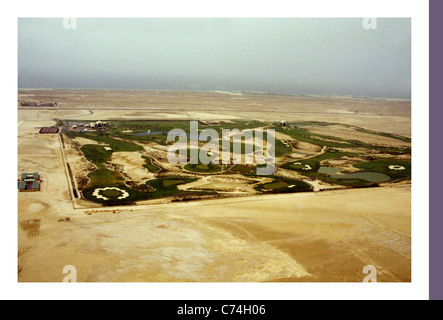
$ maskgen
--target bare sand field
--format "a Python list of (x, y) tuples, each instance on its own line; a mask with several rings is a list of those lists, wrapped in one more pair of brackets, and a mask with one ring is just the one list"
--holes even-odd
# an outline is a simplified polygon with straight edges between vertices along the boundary
[[(411, 184), (407, 181), (383, 187), (289, 194), (267, 195), (173, 203), (167, 199), (149, 200), (135, 206), (105, 207), (85, 200), (73, 199), (65, 157), (75, 166), (88, 166), (80, 158), (74, 146), (62, 142), (59, 135), (39, 135), (39, 127), (56, 124), (54, 119), (108, 120), (113, 119), (165, 119), (208, 120), (251, 119), (276, 121), (283, 120), (310, 120), (342, 123), (411, 137), (410, 101), (263, 95), (231, 95), (220, 93), (190, 92), (19, 90), (19, 101), (58, 101), (58, 108), (40, 108), (18, 107), (18, 173), (38, 171), (42, 177), (41, 192), (18, 192), (18, 282), (61, 282), (64, 278), (63, 267), (69, 265), (76, 266), (78, 281), (86, 282), (278, 282), (282, 281), (297, 282), (361, 282), (365, 276), (362, 269), (370, 264), (377, 268), (377, 280), (381, 282), (411, 282)], [(124, 153), (116, 153), (112, 160), (117, 164), (130, 162), (133, 166), (127, 168), (127, 175), (141, 177), (139, 159)], [(227, 181), (220, 179), (207, 182), (222, 185)], [(80, 145), (89, 141), (77, 140)]]
[(69, 118), (94, 120), (113, 119), (145, 119), (220, 120), (237, 119), (278, 121), (282, 120), (293, 121), (322, 121), (342, 123), (359, 126), (368, 129), (382, 131), (388, 129), (392, 133), (411, 137), (411, 125), (410, 120), (411, 114), (410, 101), (404, 100), (362, 99), (354, 99), (339, 97), (320, 97), (277, 95), (233, 95), (217, 92), (134, 91), (102, 90), (29, 90), (19, 90), (18, 101), (55, 101), (59, 104), (57, 108), (44, 108), (18, 107), (22, 110), (26, 109), (32, 112), (28, 112), (22, 117), (29, 119)]

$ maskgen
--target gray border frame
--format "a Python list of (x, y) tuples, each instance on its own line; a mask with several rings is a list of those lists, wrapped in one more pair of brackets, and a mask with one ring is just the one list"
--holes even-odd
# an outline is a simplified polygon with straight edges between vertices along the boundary
[(430, 39), (429, 58), (430, 67), (429, 74), (429, 113), (430, 117), (429, 124), (429, 141), (430, 145), (429, 164), (433, 174), (429, 176), (429, 239), (429, 296), (430, 300), (443, 300), (443, 257), (442, 253), (443, 237), (443, 233), (440, 227), (443, 226), (443, 215), (441, 207), (441, 190), (438, 183), (443, 179), (443, 172), (437, 169), (443, 157), (442, 151), (437, 147), (440, 147), (440, 140), (443, 135), (442, 125), (440, 123), (443, 119), (443, 112), (441, 95), (443, 67), (441, 60), (443, 53), (443, 43), (442, 39), (443, 25), (441, 14), (443, 11), (443, 1), (439, 0), (430, 0), (429, 7), (430, 11), (429, 22), (429, 41)]

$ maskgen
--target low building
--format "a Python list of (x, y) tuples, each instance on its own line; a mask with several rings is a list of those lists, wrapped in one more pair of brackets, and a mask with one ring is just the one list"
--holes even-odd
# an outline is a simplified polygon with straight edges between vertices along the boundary
[(286, 127), (287, 126), (287, 122), (284, 120), (283, 120), (279, 123), (279, 127), (280, 126)]
[(39, 132), (41, 134), (57, 134), (59, 132), (59, 128), (57, 126), (54, 126), (50, 127), (42, 127)]
[(21, 178), (18, 182), (18, 188), (20, 192), (29, 191), (40, 191), (40, 186), (41, 182), (39, 174), (36, 172), (32, 173), (23, 173), (21, 174)]

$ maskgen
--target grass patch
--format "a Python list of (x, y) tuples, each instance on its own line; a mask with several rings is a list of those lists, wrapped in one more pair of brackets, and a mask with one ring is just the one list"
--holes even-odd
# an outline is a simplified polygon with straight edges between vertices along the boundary
[(273, 180), (273, 182), (260, 184), (253, 188), (256, 190), (263, 193), (286, 193), (301, 192), (312, 191), (312, 186), (302, 181), (294, 179), (287, 179), (279, 177), (274, 176), (270, 176)]
[(184, 169), (192, 172), (203, 173), (217, 173), (222, 171), (222, 167), (219, 165), (218, 165), (211, 163), (207, 164), (207, 165), (199, 163), (200, 164), (186, 164), (184, 167)]
[(188, 183), (183, 180), (184, 179), (173, 179), (169, 180), (165, 180), (163, 181), (163, 185), (166, 187), (175, 186), (186, 183)]
[(272, 190), (284, 188), (288, 186), (288, 183), (287, 183), (283, 181), (279, 181), (275, 182), (266, 184), (263, 185), (263, 189), (270, 189)]
[(235, 164), (229, 171), (229, 173), (235, 174), (250, 175), (255, 175), (256, 173), (256, 166), (252, 165)]
[(110, 158), (112, 154), (112, 150), (107, 150), (102, 146), (100, 145), (88, 144), (83, 146), (82, 145), (81, 150), (86, 158), (87, 160), (92, 162), (96, 165), (98, 166), (103, 163), (110, 159)]
[(143, 160), (144, 158), (146, 163), (142, 166), (145, 168), (150, 172), (152, 173), (156, 173), (160, 171), (161, 169), (158, 167), (152, 164), (152, 159), (148, 157), (144, 156), (142, 156)]
[(281, 140), (277, 139), (275, 139), (275, 156), (278, 157), (282, 157), (292, 152), (292, 147), (290, 146), (286, 146)]
[(125, 180), (120, 173), (107, 169), (102, 166), (101, 165), (98, 169), (88, 174), (88, 178), (90, 179), (90, 183), (85, 187), (88, 188), (112, 187), (120, 187), (125, 185)]
[(117, 198), (121, 196), (122, 194), (122, 192), (118, 190), (113, 189), (109, 190), (110, 189), (106, 190), (101, 190), (100, 193), (102, 195), (109, 198)]
[(184, 177), (168, 177), (166, 178), (161, 178), (150, 180), (147, 181), (146, 184), (158, 190), (178, 190), (176, 185), (184, 184), (196, 181), (199, 179)]

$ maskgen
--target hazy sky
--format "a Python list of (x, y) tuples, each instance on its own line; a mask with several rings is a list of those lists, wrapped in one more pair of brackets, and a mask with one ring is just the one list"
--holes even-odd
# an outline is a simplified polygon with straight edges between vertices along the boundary
[(111, 89), (197, 90), (255, 91), (296, 94), (349, 95), (394, 98), (411, 98), (411, 19), (377, 19), (377, 28), (369, 30), (363, 28), (362, 19), (200, 19), (77, 19), (77, 29), (65, 30), (62, 19), (34, 19), (24, 18), (18, 20), (18, 88), (76, 88)]

